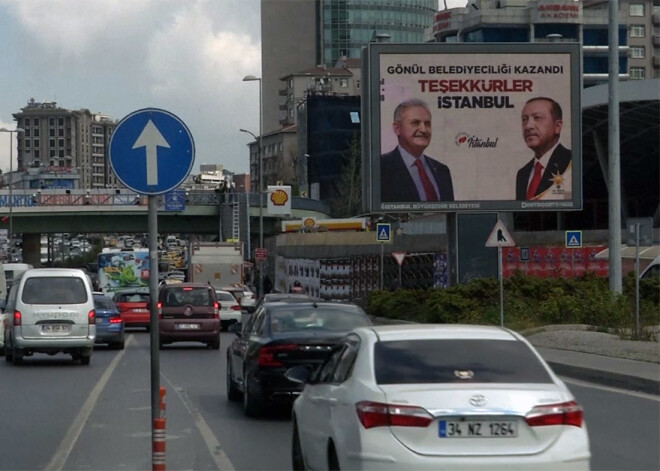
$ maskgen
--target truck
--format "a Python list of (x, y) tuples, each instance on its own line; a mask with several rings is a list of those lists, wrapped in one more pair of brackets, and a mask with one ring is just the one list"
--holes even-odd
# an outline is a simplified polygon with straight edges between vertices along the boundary
[(233, 286), (242, 286), (244, 278), (243, 251), (243, 243), (217, 242), (193, 242), (190, 247), (188, 281), (205, 283), (210, 284), (216, 288), (221, 288)]

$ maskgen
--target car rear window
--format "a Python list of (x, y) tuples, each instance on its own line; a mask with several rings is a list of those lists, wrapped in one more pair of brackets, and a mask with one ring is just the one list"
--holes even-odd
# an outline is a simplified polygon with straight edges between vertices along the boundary
[(229, 301), (236, 302), (236, 300), (234, 296), (230, 293), (226, 292), (216, 292), (216, 296), (218, 301)]
[(107, 297), (95, 297), (94, 300), (94, 304), (96, 309), (100, 309), (111, 310), (115, 309), (115, 306), (111, 299)]
[(84, 283), (82, 279), (77, 277), (30, 277), (25, 280), (21, 297), (22, 302), (28, 304), (80, 304), (88, 301), (87, 291)]
[(369, 321), (366, 315), (356, 312), (346, 312), (335, 309), (311, 308), (293, 309), (279, 309), (271, 311), (270, 322), (271, 331), (276, 332), (285, 332), (307, 330), (314, 329), (324, 331), (349, 331), (356, 327), (361, 326), (369, 325)]
[(145, 294), (135, 293), (130, 294), (118, 294), (115, 298), (115, 302), (128, 303), (149, 303), (149, 295)]
[(446, 340), (431, 339), (381, 342), (376, 343), (374, 349), (374, 365), (377, 384), (451, 383), (551, 383), (552, 381), (545, 368), (527, 345), (519, 341), (491, 340), (476, 339)]
[(162, 305), (168, 307), (175, 307), (187, 305), (200, 306), (213, 306), (214, 300), (210, 290), (205, 287), (177, 287), (175, 288), (168, 288), (164, 290), (162, 298)]

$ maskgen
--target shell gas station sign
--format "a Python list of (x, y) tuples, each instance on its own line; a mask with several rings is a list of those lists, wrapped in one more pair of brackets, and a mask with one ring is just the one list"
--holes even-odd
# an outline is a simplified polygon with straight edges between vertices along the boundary
[(275, 215), (282, 215), (291, 214), (291, 186), (279, 185), (274, 185), (272, 186), (268, 186), (267, 197), (267, 208), (268, 214)]

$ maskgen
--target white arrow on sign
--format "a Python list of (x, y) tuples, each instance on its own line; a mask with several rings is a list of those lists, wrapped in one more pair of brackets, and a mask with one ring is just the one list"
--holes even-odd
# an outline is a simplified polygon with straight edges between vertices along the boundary
[(136, 149), (142, 147), (146, 147), (146, 169), (147, 185), (158, 185), (157, 157), (157, 146), (170, 148), (170, 146), (153, 122), (149, 120), (133, 145), (132, 149)]

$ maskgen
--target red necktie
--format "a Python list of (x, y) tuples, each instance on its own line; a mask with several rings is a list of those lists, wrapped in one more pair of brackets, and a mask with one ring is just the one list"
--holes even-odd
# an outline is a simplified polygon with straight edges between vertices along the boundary
[(527, 200), (533, 199), (534, 196), (541, 180), (542, 175), (543, 171), (543, 166), (537, 161), (535, 165), (533, 178), (532, 179), (527, 190), (526, 197)]
[(420, 159), (415, 159), (415, 164), (418, 170), (419, 176), (423, 186), (425, 195), (426, 197), (426, 201), (438, 201), (438, 199), (436, 191), (428, 176)]

